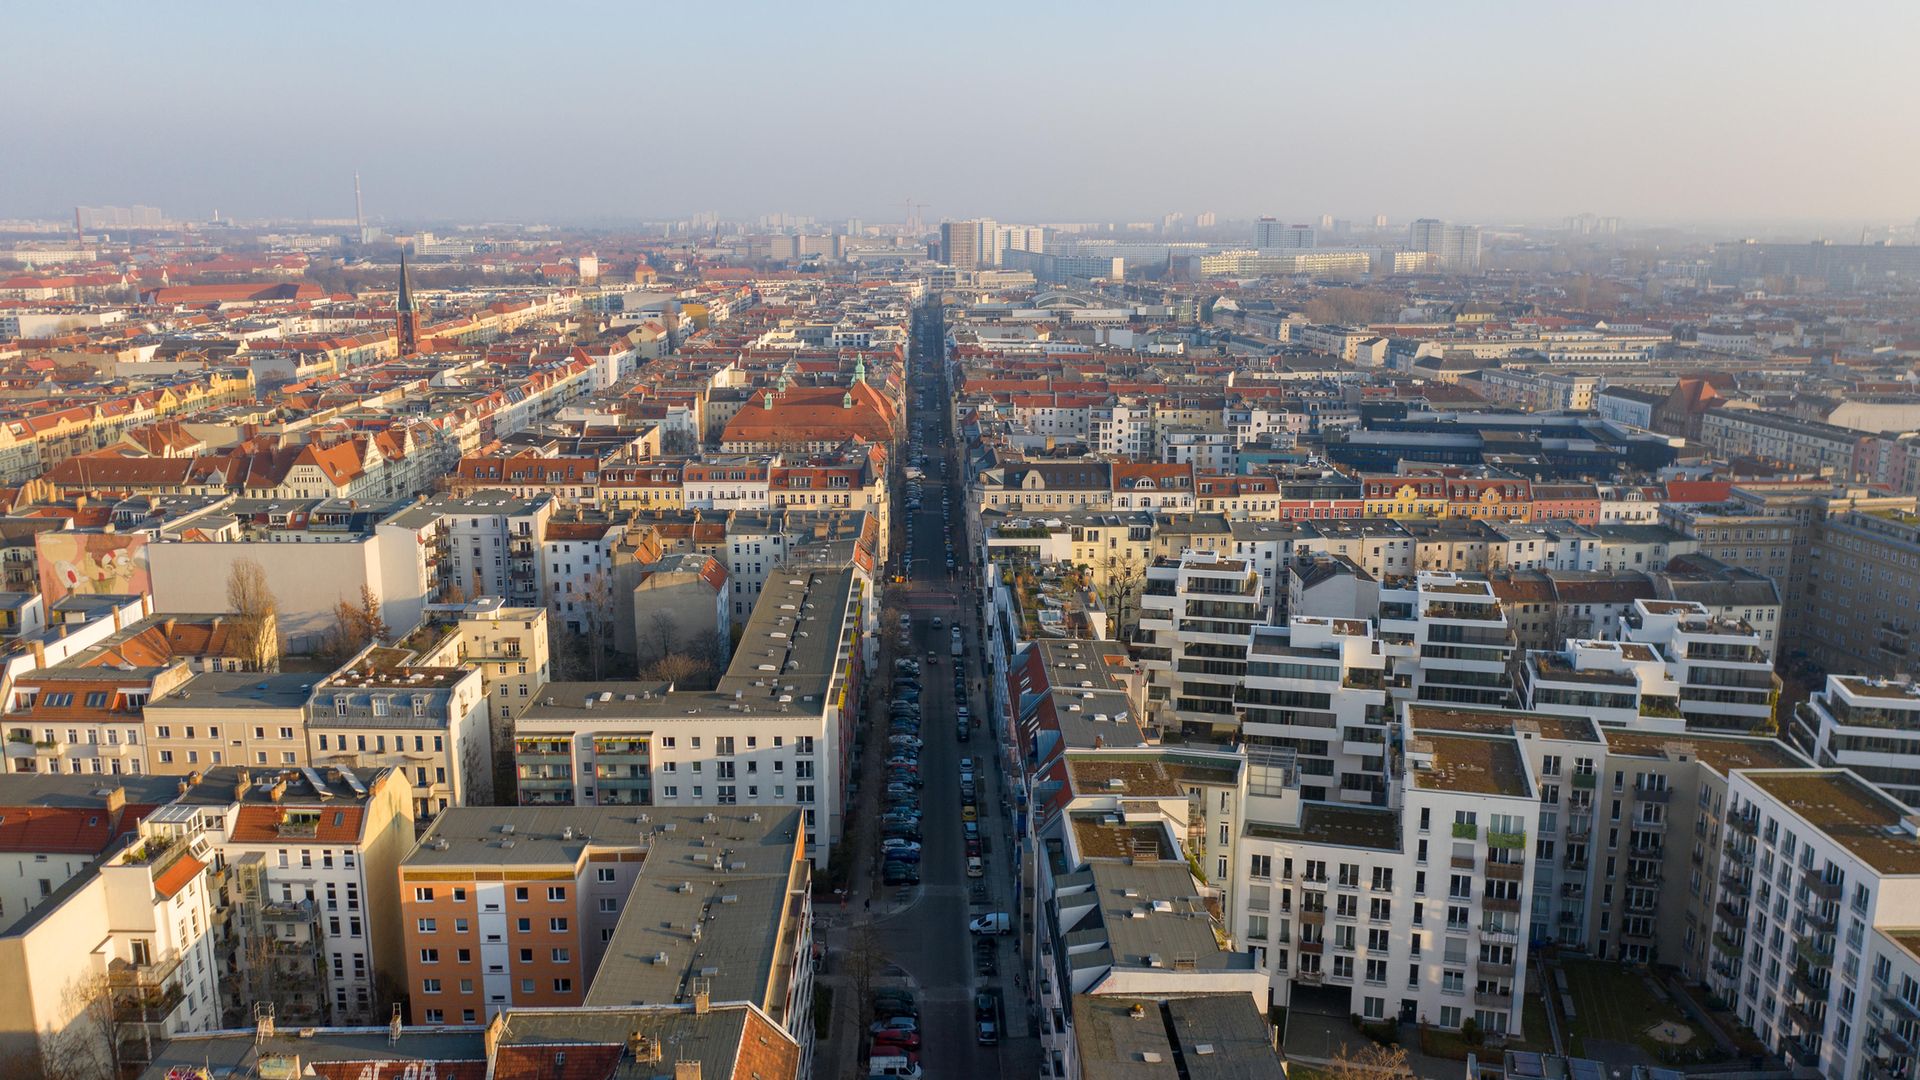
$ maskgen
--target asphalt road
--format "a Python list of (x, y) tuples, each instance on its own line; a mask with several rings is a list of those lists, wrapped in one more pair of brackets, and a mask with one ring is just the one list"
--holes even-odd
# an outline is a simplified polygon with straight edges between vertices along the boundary
[[(883, 661), (876, 679), (891, 680), (898, 639), (897, 610), (912, 615), (911, 652), (921, 663), (922, 878), (918, 887), (891, 888), (879, 886), (875, 813), (860, 814), (856, 850), (862, 853), (854, 895), (862, 899), (845, 914), (849, 937), (865, 924), (891, 967), (878, 983), (913, 986), (920, 996), (923, 1068), (928, 1079), (1037, 1075), (1039, 1042), (1026, 1036), (1025, 997), (1012, 983), (1019, 962), (1010, 937), (996, 939), (998, 973), (991, 981), (1002, 988), (1012, 1037), (991, 1048), (976, 1043), (972, 1005), (975, 990), (987, 983), (975, 974), (972, 937), (966, 929), (972, 910), (965, 867), (958, 761), (964, 755), (975, 759), (980, 824), (987, 839), (989, 910), (1011, 911), (1013, 844), (1000, 802), (1006, 790), (980, 709), (979, 680), (985, 668), (978, 656), (971, 606), (958, 593), (967, 568), (962, 499), (947, 410), (950, 395), (921, 356), (939, 356), (941, 330), (936, 318), (917, 318), (908, 413), (909, 427), (923, 433), (928, 472), (921, 511), (908, 515), (902, 499), (895, 507), (906, 527), (896, 533), (896, 548), (904, 550), (905, 532), (912, 532), (914, 557), (908, 584), (893, 587), (893, 624), (883, 627)], [(966, 744), (956, 740), (950, 629), (957, 618), (962, 628), (972, 713), (983, 721)], [(883, 731), (869, 734), (865, 787), (879, 787), (885, 759)], [(952, 529), (946, 527), (940, 510), (943, 490), (952, 501)], [(951, 579), (945, 564), (950, 541), (958, 569)], [(923, 390), (934, 408), (923, 411), (916, 406)], [(884, 706), (873, 723), (885, 725)]]

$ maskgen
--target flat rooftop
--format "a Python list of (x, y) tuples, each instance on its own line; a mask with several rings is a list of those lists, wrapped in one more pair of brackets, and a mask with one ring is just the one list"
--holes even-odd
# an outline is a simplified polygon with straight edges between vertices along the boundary
[(1795, 772), (1758, 771), (1745, 774), (1751, 782), (1881, 874), (1894, 875), (1920, 874), (1920, 840), (1900, 832), (1902, 821), (1911, 811), (1850, 773), (1835, 770), (1807, 770)]
[(1399, 812), (1383, 808), (1370, 808), (1331, 803), (1307, 802), (1302, 805), (1301, 821), (1296, 827), (1256, 822), (1246, 824), (1245, 835), (1257, 838), (1304, 841), (1379, 851), (1397, 851), (1401, 849)]
[(172, 692), (145, 705), (148, 712), (176, 709), (303, 709), (308, 703), (318, 678), (314, 673), (204, 672), (192, 676)]
[(1505, 737), (1441, 734), (1426, 730), (1417, 733), (1411, 741), (1409, 759), (1423, 751), (1431, 752), (1432, 767), (1416, 768), (1409, 763), (1408, 775), (1418, 789), (1530, 799), (1534, 794), (1528, 781), (1523, 756), (1514, 737)]
[(1249, 994), (1240, 993), (1208, 993), (1164, 998), (1079, 994), (1074, 1001), (1076, 1043), (1085, 1075), (1110, 1080), (1270, 1080), (1283, 1074), (1266, 1019)]
[(1066, 757), (1066, 767), (1076, 793), (1088, 795), (1104, 794), (1134, 798), (1176, 798), (1184, 796), (1184, 790), (1168, 773), (1161, 763), (1150, 758), (1076, 754)]
[(1084, 859), (1173, 859), (1176, 853), (1165, 829), (1158, 822), (1140, 823), (1127, 823), (1122, 815), (1094, 811), (1072, 813), (1069, 819), (1080, 856)]
[(1608, 728), (1604, 736), (1610, 752), (1619, 755), (1646, 758), (1671, 758), (1678, 754), (1687, 754), (1724, 776), (1741, 769), (1778, 769), (1811, 768), (1811, 763), (1778, 740), (1767, 738), (1694, 734), (1666, 734)]
[(1461, 708), (1412, 703), (1406, 706), (1406, 714), (1416, 732), (1436, 731), (1483, 735), (1508, 735), (1520, 730), (1517, 725), (1524, 723), (1535, 726), (1542, 737), (1559, 741), (1598, 742), (1599, 737), (1596, 725), (1588, 718), (1515, 710)]

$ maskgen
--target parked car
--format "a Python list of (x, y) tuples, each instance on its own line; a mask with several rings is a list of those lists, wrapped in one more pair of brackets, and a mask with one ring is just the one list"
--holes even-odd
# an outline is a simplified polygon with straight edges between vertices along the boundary
[(984, 876), (984, 864), (982, 859), (978, 857), (968, 857), (966, 867), (966, 873), (968, 877), (979, 878)]
[(1003, 935), (1010, 932), (1010, 916), (1005, 912), (994, 912), (977, 916), (970, 921), (969, 926), (970, 932), (977, 935)]

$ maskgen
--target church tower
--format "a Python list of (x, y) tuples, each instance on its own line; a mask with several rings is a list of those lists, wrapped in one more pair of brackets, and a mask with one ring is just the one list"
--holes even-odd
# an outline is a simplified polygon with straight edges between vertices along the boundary
[(415, 306), (405, 251), (403, 247), (400, 262), (400, 277), (396, 307), (399, 352), (402, 357), (416, 354), (418, 343), (419, 314)]

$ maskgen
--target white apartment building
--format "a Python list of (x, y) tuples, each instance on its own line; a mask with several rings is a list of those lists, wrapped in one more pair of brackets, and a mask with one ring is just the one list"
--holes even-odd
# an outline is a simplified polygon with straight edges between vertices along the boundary
[(1421, 571), (1410, 587), (1381, 588), (1379, 634), (1392, 663), (1389, 673), (1396, 687), (1410, 688), (1412, 697), (1425, 702), (1448, 702), (1465, 705), (1503, 707), (1514, 700), (1508, 667), (1515, 646), (1513, 631), (1489, 582), (1450, 573)]
[(1773, 673), (1772, 646), (1750, 623), (1710, 613), (1705, 606), (1691, 601), (1639, 600), (1623, 619), (1622, 640), (1650, 645), (1659, 653), (1673, 682), (1679, 687), (1679, 707), (1688, 729), (1720, 730), (1746, 732), (1765, 726), (1772, 719), (1779, 680)]
[(1456, 1030), (1471, 1018), (1486, 1032), (1519, 1032), (1526, 977), (1526, 905), (1533, 891), (1530, 841), (1538, 827), (1538, 784), (1515, 735), (1477, 735), (1408, 725), (1404, 726), (1404, 758), (1389, 762), (1389, 807), (1344, 806), (1301, 799), (1298, 772), (1279, 754), (1250, 769), (1237, 872), (1246, 873), (1230, 918), (1234, 940), (1247, 944), (1271, 979), (1275, 1003), (1303, 1004), (1310, 998), (1326, 1010), (1355, 1013), (1370, 1020), (1414, 1020)]
[(1848, 768), (1910, 806), (1920, 806), (1920, 687), (1910, 682), (1853, 676), (1829, 675), (1823, 688), (1797, 707), (1785, 730), (1791, 741), (1822, 767)]
[(1149, 713), (1163, 728), (1230, 729), (1236, 724), (1235, 691), (1245, 677), (1249, 633), (1264, 619), (1258, 604), (1260, 592), (1259, 576), (1248, 562), (1221, 557), (1212, 551), (1187, 551), (1177, 559), (1160, 558), (1148, 567), (1145, 588), (1139, 600), (1140, 617), (1133, 654), (1149, 674)]
[(1290, 752), (1297, 762), (1302, 799), (1384, 806), (1386, 766), (1393, 717), (1387, 701), (1385, 663), (1368, 622), (1295, 614), (1288, 625), (1254, 627), (1246, 653), (1246, 675), (1236, 701), (1241, 718), (1240, 737), (1249, 748), (1271, 753)]
[(1837, 770), (1755, 771), (1736, 773), (1730, 785), (1720, 906), (1716, 907), (1716, 963), (1708, 984), (1766, 1044), (1802, 1066), (1832, 1077), (1899, 1076), (1912, 1065), (1920, 1001), (1909, 940), (1920, 921), (1920, 839), (1915, 838), (1915, 816), (1903, 804), (1849, 772)]

